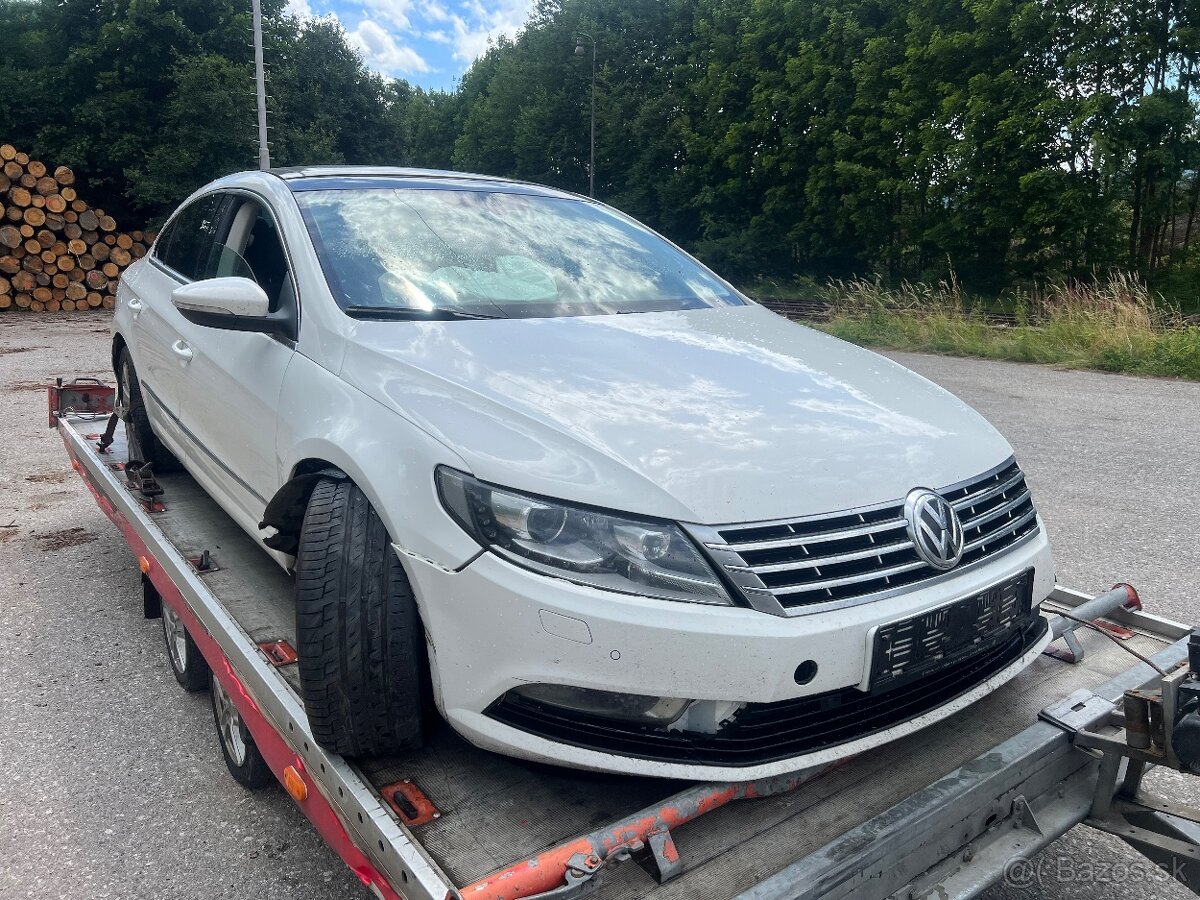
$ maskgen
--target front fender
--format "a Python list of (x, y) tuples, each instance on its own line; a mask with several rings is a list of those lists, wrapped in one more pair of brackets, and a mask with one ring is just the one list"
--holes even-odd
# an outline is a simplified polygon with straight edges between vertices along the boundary
[(459, 569), (477, 556), (482, 549), (445, 512), (438, 497), (434, 472), (439, 463), (469, 471), (469, 467), (457, 454), (407, 420), (373, 400), (306, 357), (298, 354), (290, 367), (280, 397), (276, 448), (281, 472), (287, 474), (288, 484), (296, 474), (316, 471), (322, 462), (343, 472), (367, 495), (395, 543), (405, 552), (447, 569)]

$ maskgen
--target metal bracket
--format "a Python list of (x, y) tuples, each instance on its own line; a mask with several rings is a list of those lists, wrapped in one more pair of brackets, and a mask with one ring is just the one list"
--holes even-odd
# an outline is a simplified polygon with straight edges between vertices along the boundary
[(1113, 702), (1086, 689), (1080, 689), (1062, 700), (1044, 708), (1039, 714), (1039, 718), (1072, 734), (1092, 726), (1098, 721), (1106, 717), (1116, 710), (1116, 706)]
[(599, 886), (599, 880), (595, 878), (606, 862), (597, 855), (586, 855), (576, 852), (568, 861), (564, 874), (565, 883), (557, 888), (537, 894), (529, 900), (571, 900), (594, 892)]
[(1045, 836), (1046, 832), (1038, 821), (1036, 815), (1023, 794), (1014, 798), (1012, 804), (1012, 819), (1014, 827), (1026, 829), (1033, 832), (1039, 836)]
[(637, 854), (635, 858), (641, 867), (661, 884), (682, 873), (683, 867), (679, 852), (668, 829), (649, 833), (644, 852)]
[(599, 852), (588, 854), (574, 853), (565, 864), (564, 885), (531, 896), (528, 900), (557, 900), (576, 897), (595, 890), (599, 881), (597, 877), (603, 868), (621, 863), (632, 858), (661, 885), (683, 872), (682, 860), (668, 828), (647, 833), (645, 840), (634, 838), (611, 849), (602, 857)]
[(1062, 637), (1068, 649), (1064, 650), (1051, 646), (1047, 647), (1042, 654), (1076, 665), (1084, 659), (1086, 652), (1080, 643), (1074, 631), (1066, 631)]

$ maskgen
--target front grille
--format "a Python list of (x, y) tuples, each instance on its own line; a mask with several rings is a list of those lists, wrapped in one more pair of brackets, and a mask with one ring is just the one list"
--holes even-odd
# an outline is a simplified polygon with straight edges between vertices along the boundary
[[(921, 560), (908, 537), (903, 499), (875, 507), (789, 521), (716, 527), (703, 545), (754, 605), (762, 608), (761, 599), (774, 599), (785, 613), (819, 604), (851, 602), (946, 574)], [(958, 569), (1003, 551), (1039, 529), (1029, 488), (1015, 459), (1010, 461), (983, 475), (939, 491), (954, 507), (963, 525), (965, 546)]]
[(870, 694), (852, 687), (797, 699), (766, 704), (747, 704), (719, 733), (709, 734), (665, 730), (570, 712), (506, 693), (486, 713), (495, 719), (530, 734), (579, 747), (648, 760), (715, 765), (746, 766), (769, 763), (823, 750), (891, 728), (948, 704), (1017, 661), (1044, 637), (1047, 627), (1046, 620), (1035, 612), (1014, 634), (964, 660), (936, 670), (898, 689)]

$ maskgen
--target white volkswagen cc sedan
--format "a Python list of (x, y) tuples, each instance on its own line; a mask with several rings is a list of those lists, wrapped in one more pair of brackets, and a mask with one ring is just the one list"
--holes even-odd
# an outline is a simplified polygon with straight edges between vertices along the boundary
[(393, 169), (316, 168), (238, 174), (207, 185), (187, 200), (121, 282), (112, 353), (132, 454), (159, 467), (180, 463), (295, 579), (299, 668), (313, 733), (329, 749), (356, 756), (416, 748), (433, 707), (470, 743), (508, 755), (588, 769), (679, 778), (745, 780), (798, 770), (860, 752), (944, 718), (1018, 674), (1050, 640), (1039, 606), (1052, 588), (1055, 570), (1044, 530), (1009, 444), (971, 408), (901, 365), (770, 313), (654, 232), (601, 203), (536, 185), (456, 173)]

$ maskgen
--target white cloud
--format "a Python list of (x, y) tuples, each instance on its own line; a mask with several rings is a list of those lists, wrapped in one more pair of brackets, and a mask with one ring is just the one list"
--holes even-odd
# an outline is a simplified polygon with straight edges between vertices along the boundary
[(411, 26), (410, 14), (411, 10), (411, 0), (362, 0), (364, 8), (374, 13), (375, 17), (400, 32), (407, 32)]
[(285, 14), (305, 19), (314, 17), (314, 13), (308, 0), (288, 0), (285, 10)]
[(454, 57), (458, 60), (469, 63), (485, 52), (489, 41), (502, 34), (512, 38), (523, 27), (533, 6), (533, 0), (501, 0), (487, 6), (477, 0), (469, 0), (462, 5), (461, 12), (450, 14), (454, 30)]
[(433, 22), (447, 22), (451, 21), (451, 15), (441, 3), (436, 0), (428, 0), (422, 7), (422, 17)]
[(390, 33), (371, 19), (363, 19), (354, 30), (347, 33), (351, 44), (361, 52), (365, 63), (369, 68), (394, 77), (399, 75), (423, 73), (431, 71), (430, 65), (412, 48), (398, 43)]
[(325, 14), (341, 21), (351, 43), (360, 53), (369, 68), (391, 77), (436, 73), (451, 74), (465, 68), (487, 50), (489, 43), (501, 35), (514, 38), (526, 22), (536, 0), (288, 0), (286, 9), (289, 14), (303, 18), (317, 17), (312, 5), (333, 10)]

